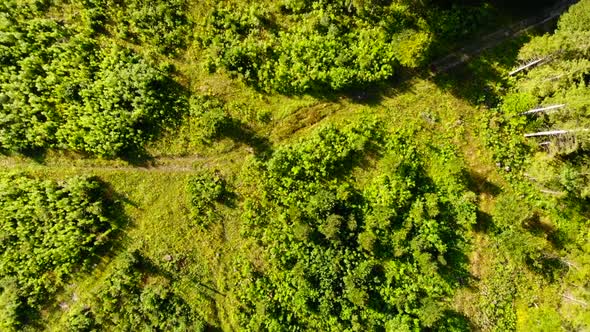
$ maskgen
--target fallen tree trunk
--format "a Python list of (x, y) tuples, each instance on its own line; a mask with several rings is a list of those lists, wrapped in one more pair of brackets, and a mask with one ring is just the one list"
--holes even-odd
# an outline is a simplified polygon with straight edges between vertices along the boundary
[(522, 114), (520, 115), (532, 114), (558, 109), (566, 106), (566, 104), (560, 104), (558, 105), (554, 105), (541, 108), (533, 109), (519, 114)]
[(545, 56), (544, 58), (538, 59), (520, 67), (515, 70), (511, 71), (509, 74), (509, 76), (511, 76), (519, 72), (535, 65), (540, 63), (546, 59), (547, 59)]
[(525, 139), (526, 138), (532, 137), (547, 136), (552, 136), (565, 134), (569, 133), (582, 132), (590, 131), (590, 129), (582, 128), (581, 129), (563, 130), (559, 130), (547, 131), (532, 133), (524, 134)]

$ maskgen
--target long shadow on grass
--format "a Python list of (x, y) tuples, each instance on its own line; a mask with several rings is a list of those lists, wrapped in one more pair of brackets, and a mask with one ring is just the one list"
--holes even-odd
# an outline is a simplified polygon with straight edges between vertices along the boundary
[(478, 194), (483, 193), (487, 194), (491, 196), (495, 196), (499, 195), (502, 191), (500, 187), (493, 183), (489, 181), (483, 176), (474, 172), (463, 171), (463, 176), (467, 181), (467, 185), (470, 190)]
[(249, 146), (252, 150), (254, 154), (263, 158), (270, 155), (272, 148), (272, 146), (268, 138), (258, 135), (250, 126), (237, 120), (229, 117), (222, 125), (218, 134), (218, 138), (229, 138), (235, 141)]
[(119, 159), (120, 158), (125, 161), (134, 166), (140, 167), (144, 167), (151, 166), (155, 160), (153, 156), (149, 154), (149, 152), (142, 146), (130, 146), (122, 151), (119, 155)]
[(122, 243), (126, 243), (126, 236), (123, 230), (131, 224), (131, 220), (128, 215), (126, 215), (123, 204), (128, 204), (134, 207), (139, 205), (116, 191), (110, 183), (104, 181), (97, 177), (92, 178), (101, 184), (101, 194), (105, 207), (106, 217), (112, 221), (112, 230), (108, 239), (96, 252), (97, 256), (101, 256), (110, 255), (119, 250), (123, 249)]
[[(492, 197), (499, 195), (502, 191), (500, 187), (489, 181), (483, 176), (473, 172), (463, 171), (463, 177), (466, 181), (468, 189), (477, 194), (486, 194)], [(494, 228), (493, 217), (489, 214), (478, 209), (476, 212), (476, 223), (473, 227), (475, 231), (484, 233), (491, 232)]]
[(421, 74), (418, 71), (405, 68), (399, 68), (394, 76), (384, 81), (354, 85), (337, 91), (333, 91), (328, 87), (320, 88), (304, 93), (320, 100), (336, 103), (344, 99), (353, 103), (371, 106), (379, 105), (383, 100), (386, 97), (406, 92), (412, 88), (411, 79)]
[(512, 40), (508, 41), (496, 48), (485, 52), (480, 56), (470, 61), (466, 64), (459, 66), (434, 76), (433, 81), (442, 89), (450, 92), (456, 97), (467, 101), (473, 105), (484, 105), (490, 108), (496, 107), (500, 100), (501, 95), (508, 86), (508, 77), (505, 73), (501, 72), (499, 68), (512, 68), (517, 62), (517, 58), (519, 50), (530, 38), (523, 36)]
[(41, 164), (45, 162), (47, 155), (47, 150), (42, 148), (36, 148), (32, 149), (28, 149), (22, 150), (17, 152), (4, 149), (0, 149), (0, 154), (6, 156), (12, 157), (13, 156), (23, 156), (32, 160), (36, 163)]

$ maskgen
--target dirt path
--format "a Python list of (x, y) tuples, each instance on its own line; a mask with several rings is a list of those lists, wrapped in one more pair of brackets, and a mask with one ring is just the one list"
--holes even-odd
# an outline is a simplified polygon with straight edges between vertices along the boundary
[(501, 29), (489, 34), (470, 44), (446, 56), (431, 63), (431, 67), (435, 73), (445, 72), (466, 62), (486, 50), (494, 47), (509, 39), (517, 37), (531, 30), (541, 26), (557, 18), (568, 9), (571, 5), (575, 4), (578, 0), (564, 0), (536, 15), (520, 21), (506, 28)]
[(88, 159), (76, 160), (56, 159), (41, 163), (22, 157), (0, 157), (0, 168), (7, 170), (18, 170), (26, 168), (67, 169), (81, 169), (90, 171), (94, 170), (99, 171), (134, 171), (157, 172), (190, 172), (195, 170), (194, 163), (198, 161), (202, 161), (208, 159), (198, 155), (193, 156), (173, 157), (159, 157), (152, 159), (144, 165), (134, 165), (123, 162), (119, 160), (100, 160)]

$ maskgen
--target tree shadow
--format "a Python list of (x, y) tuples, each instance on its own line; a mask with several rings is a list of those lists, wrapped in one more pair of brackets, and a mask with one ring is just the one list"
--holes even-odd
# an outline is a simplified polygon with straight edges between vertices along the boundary
[(444, 311), (442, 315), (434, 324), (432, 328), (425, 329), (425, 331), (470, 331), (474, 330), (474, 325), (467, 316), (457, 311), (448, 309)]
[(238, 196), (234, 191), (229, 189), (226, 187), (224, 190), (220, 203), (224, 205), (229, 208), (233, 209), (237, 208)]
[(118, 156), (121, 159), (134, 166), (141, 167), (146, 167), (153, 166), (155, 162), (155, 158), (146, 150), (144, 146), (133, 145), (127, 148), (122, 151)]
[(509, 87), (509, 80), (507, 75), (500, 71), (499, 67), (511, 67), (516, 63), (519, 50), (530, 39), (526, 36), (522, 36), (515, 39), (509, 40), (494, 48), (486, 51), (465, 64), (460, 65), (452, 69), (445, 72), (436, 74), (432, 79), (434, 83), (442, 89), (451, 92), (455, 97), (467, 101), (473, 105), (484, 105), (489, 108), (495, 107), (499, 102), (503, 91)]
[(415, 70), (404, 68), (398, 68), (398, 74), (387, 80), (382, 82), (367, 84), (361, 87), (351, 88), (342, 91), (341, 94), (347, 98), (351, 102), (368, 106), (376, 106), (380, 104), (385, 97), (392, 96), (412, 90), (411, 78), (422, 76), (422, 71)]
[(561, 0), (522, 0), (518, 1), (506, 0), (491, 0), (493, 1), (488, 1), (500, 10), (505, 13), (511, 13), (516, 16), (525, 15), (530, 15), (532, 9), (545, 8), (554, 4)]
[(476, 222), (474, 226), (473, 227), (474, 231), (484, 233), (489, 233), (495, 231), (497, 228), (493, 221), (493, 216), (488, 213), (482, 211), (478, 209), (476, 212)]
[[(461, 62), (460, 56), (467, 56), (466, 62), (446, 71), (437, 73), (433, 76), (433, 81), (441, 88), (451, 92), (457, 97), (468, 101), (474, 105), (484, 105), (491, 108), (497, 105), (503, 92), (509, 85), (509, 76), (498, 68), (510, 68), (516, 66), (519, 49), (530, 40), (532, 35), (538, 35), (554, 31), (557, 23), (557, 17), (542, 20), (543, 16), (549, 18), (553, 11), (563, 7), (566, 1), (544, 0), (540, 3), (531, 1), (519, 2), (510, 2), (506, 0), (492, 1), (502, 12), (510, 13), (518, 17), (527, 14), (528, 18), (496, 32), (484, 37), (481, 41), (476, 41), (447, 56)], [(530, 16), (530, 12), (533, 5), (539, 8), (537, 16)], [(508, 36), (504, 41), (502, 35)], [(433, 66), (434, 72), (438, 69)]]
[(48, 151), (46, 148), (37, 147), (39, 148), (33, 148), (21, 150), (17, 152), (12, 151), (3, 149), (0, 152), (2, 155), (9, 156), (20, 155), (32, 160), (33, 161), (38, 164), (44, 164), (46, 160)]
[(108, 240), (96, 249), (96, 254), (91, 264), (99, 263), (100, 257), (111, 256), (116, 252), (123, 249), (123, 243), (127, 242), (126, 234), (123, 230), (132, 224), (132, 220), (125, 212), (123, 205), (128, 204), (134, 207), (138, 207), (138, 204), (116, 191), (111, 184), (95, 176), (90, 179), (97, 182), (100, 184), (99, 195), (103, 198), (105, 215), (110, 220), (112, 220), (113, 227)]
[(256, 156), (264, 159), (271, 156), (272, 150), (272, 145), (268, 138), (259, 135), (248, 125), (238, 120), (231, 118), (227, 118), (222, 124), (216, 138), (229, 138), (236, 142), (247, 145)]
[(389, 78), (382, 81), (363, 83), (359, 83), (345, 87), (335, 91), (328, 86), (319, 86), (303, 93), (282, 94), (291, 97), (306, 95), (327, 102), (338, 103), (345, 100), (355, 104), (370, 106), (375, 106), (380, 105), (384, 98), (390, 96), (405, 92), (411, 89), (412, 85), (410, 80), (414, 77), (423, 75), (423, 71), (408, 68), (398, 67), (396, 74)]
[(487, 180), (483, 175), (470, 171), (463, 170), (463, 178), (467, 181), (467, 185), (468, 189), (478, 194), (484, 193), (493, 196), (499, 195), (503, 191), (500, 187), (493, 183)]
[(534, 258), (530, 257), (525, 260), (526, 265), (533, 271), (552, 283), (556, 281), (562, 277), (568, 270), (568, 265), (557, 255), (552, 255), (543, 253), (538, 257)]
[(465, 252), (458, 247), (450, 247), (446, 256), (447, 264), (439, 266), (439, 273), (447, 282), (455, 288), (464, 287), (469, 285), (472, 283), (473, 277), (467, 268), (470, 263), (469, 259)]

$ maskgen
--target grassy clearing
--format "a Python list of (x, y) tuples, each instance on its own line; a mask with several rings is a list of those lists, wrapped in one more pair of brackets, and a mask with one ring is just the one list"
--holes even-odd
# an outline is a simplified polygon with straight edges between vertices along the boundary
[[(96, 175), (109, 184), (114, 198), (122, 204), (129, 223), (119, 233), (115, 248), (88, 274), (79, 276), (65, 289), (56, 302), (73, 304), (73, 298), (87, 296), (102, 283), (119, 252), (128, 248), (136, 248), (158, 266), (174, 271), (174, 286), (188, 303), (214, 325), (225, 323), (221, 328), (228, 331), (236, 328), (231, 310), (237, 303), (230, 293), (235, 272), (232, 262), (235, 257), (244, 254), (254, 257), (258, 254), (253, 246), (240, 236), (240, 215), (232, 206), (219, 206), (223, 221), (207, 229), (196, 227), (188, 217), (186, 182), (193, 169), (206, 168), (219, 170), (238, 194), (233, 204), (241, 204), (240, 198), (250, 190), (242, 180), (244, 161), (254, 155), (255, 138), (265, 138), (272, 148), (304, 137), (317, 128), (326, 124), (342, 125), (367, 116), (374, 116), (383, 120), (389, 131), (405, 131), (411, 133), (419, 145), (441, 147), (447, 145), (455, 147), (467, 166), (472, 189), (479, 195), (480, 222), (471, 233), (473, 251), (469, 258), (473, 278), (485, 279), (492, 263), (486, 248), (490, 240), (484, 230), (495, 203), (495, 197), (505, 184), (479, 134), (485, 113), (493, 112), (481, 104), (493, 104), (494, 95), (503, 89), (503, 76), (513, 64), (515, 50), (528, 39), (524, 37), (485, 54), (457, 75), (432, 78), (425, 74), (405, 79), (391, 86), (379, 87), (332, 96), (306, 96), (292, 97), (273, 94), (264, 95), (224, 74), (205, 75), (198, 59), (199, 53), (192, 49), (172, 61), (182, 75), (178, 79), (188, 90), (220, 96), (229, 106), (231, 117), (239, 120), (247, 129), (241, 135), (228, 135), (207, 146), (195, 141), (192, 129), (187, 121), (163, 134), (161, 138), (147, 148), (153, 159), (145, 168), (124, 161), (87, 158), (63, 153), (49, 153), (37, 161), (19, 157), (0, 157), (0, 166), (6, 171), (23, 171), (34, 175), (58, 180), (75, 175)], [(454, 298), (455, 308), (470, 317), (477, 292), (477, 286), (461, 289)], [(378, 158), (355, 170), (354, 175), (360, 184), (367, 181), (376, 173)], [(48, 323), (61, 319), (61, 309), (57, 305), (43, 314)], [(261, 122), (262, 114), (269, 119)]]
[[(235, 306), (234, 300), (226, 292), (231, 288), (232, 262), (233, 257), (250, 248), (239, 235), (240, 221), (234, 210), (223, 206), (224, 221), (204, 231), (192, 225), (187, 217), (188, 213), (185, 185), (190, 171), (174, 169), (183, 165), (192, 168), (204, 167), (221, 170), (224, 176), (239, 186), (243, 160), (252, 154), (247, 151), (247, 145), (225, 139), (202, 150), (189, 151), (188, 155), (196, 156), (191, 163), (170, 154), (158, 161), (161, 166), (174, 166), (169, 169), (135, 169), (125, 162), (88, 159), (72, 159), (68, 156), (56, 155), (47, 156), (42, 164), (35, 164), (26, 159), (16, 158), (2, 158), (1, 163), (8, 168), (28, 172), (38, 176), (59, 179), (74, 175), (96, 175), (111, 185), (116, 198), (123, 203), (125, 213), (129, 218), (129, 223), (120, 234), (117, 243), (120, 248), (139, 248), (144, 255), (158, 264), (167, 264), (163, 257), (170, 255), (182, 263), (175, 286), (187, 301), (214, 323), (231, 321), (232, 313), (226, 310)], [(423, 79), (416, 79), (409, 83), (411, 89), (384, 97), (380, 104), (371, 106), (345, 101), (337, 103), (324, 102), (300, 109), (285, 116), (285, 122), (277, 121), (277, 126), (268, 125), (271, 137), (290, 136), (285, 139), (275, 138), (274, 145), (283, 144), (304, 136), (317, 127), (329, 123), (340, 124), (373, 114), (382, 118), (391, 131), (414, 129), (416, 140), (438, 144), (450, 143), (459, 146), (471, 128), (467, 121), (459, 123), (459, 119), (468, 119), (476, 112), (467, 103), (440, 89), (433, 83)], [(82, 297), (101, 284), (116, 256), (117, 249), (99, 264), (93, 273), (78, 278), (59, 298), (57, 303), (70, 302), (74, 293)], [(360, 183), (370, 178), (377, 169), (370, 164), (355, 171), (355, 176)], [(316, 121), (304, 122), (323, 110), (328, 110), (326, 115)], [(48, 313), (48, 321), (59, 319), (60, 308), (56, 307), (53, 313)], [(475, 159), (470, 167), (485, 167), (485, 160)], [(211, 298), (205, 298), (194, 290), (199, 288)], [(285, 130), (294, 131), (287, 135), (283, 134)]]

